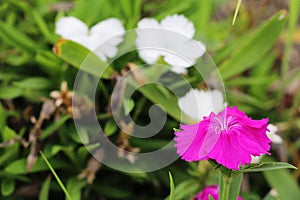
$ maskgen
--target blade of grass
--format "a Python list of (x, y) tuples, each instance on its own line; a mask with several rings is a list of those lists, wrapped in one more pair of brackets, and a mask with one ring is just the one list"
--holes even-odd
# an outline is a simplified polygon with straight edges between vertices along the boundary
[(173, 178), (171, 174), (171, 172), (169, 172), (170, 186), (170, 193), (169, 200), (175, 200), (174, 193), (174, 183)]
[(238, 0), (235, 11), (232, 23), (232, 26), (236, 25), (235, 24), (236, 18), (238, 14), (241, 4), (242, 0)]
[(40, 153), (42, 157), (46, 163), (49, 168), (56, 179), (59, 185), (65, 194), (67, 198), (67, 199), (72, 200), (66, 188), (58, 176), (50, 163), (47, 159), (42, 152), (41, 150)]

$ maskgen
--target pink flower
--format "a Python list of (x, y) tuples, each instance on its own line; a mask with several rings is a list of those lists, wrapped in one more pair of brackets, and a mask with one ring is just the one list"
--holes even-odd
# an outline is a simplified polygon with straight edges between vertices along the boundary
[(181, 131), (175, 132), (175, 147), (177, 148), (177, 152), (184, 160), (192, 162), (193, 161), (213, 159), (220, 164), (230, 169), (239, 170), (240, 165), (244, 166), (246, 164), (251, 163), (251, 155), (256, 156), (264, 154), (269, 154), (271, 140), (267, 137), (266, 133), (269, 119), (253, 120), (244, 113), (240, 111), (235, 107), (232, 108), (228, 107), (217, 114), (212, 112), (208, 117), (204, 117), (203, 120), (196, 124), (188, 125), (180, 125)]
[[(210, 185), (212, 186), (207, 186), (200, 192), (196, 195), (195, 194), (194, 200), (209, 200), (209, 195), (215, 200), (219, 200), (218, 196), (219, 194), (219, 189), (217, 185)], [(239, 196), (238, 195), (238, 200), (242, 200), (243, 199)]]

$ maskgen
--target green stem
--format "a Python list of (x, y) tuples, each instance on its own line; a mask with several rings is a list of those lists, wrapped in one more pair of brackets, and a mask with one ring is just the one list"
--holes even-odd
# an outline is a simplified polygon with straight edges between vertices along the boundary
[(223, 175), (223, 189), (222, 198), (220, 199), (225, 200), (229, 200), (230, 187), (231, 179), (232, 178), (229, 178)]

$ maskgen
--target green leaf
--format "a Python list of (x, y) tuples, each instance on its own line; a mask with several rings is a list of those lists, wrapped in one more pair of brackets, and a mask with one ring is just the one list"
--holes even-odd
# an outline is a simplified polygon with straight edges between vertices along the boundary
[(56, 44), (53, 49), (54, 53), (63, 60), (67, 62), (78, 69), (82, 70), (93, 75), (97, 77), (100, 77), (106, 79), (110, 78), (112, 74), (115, 71), (109, 65), (105, 63), (97, 56), (95, 54), (79, 44), (76, 43), (72, 41), (68, 40), (60, 39)]
[(72, 200), (72, 198), (71, 198), (69, 193), (60, 179), (56, 173), (53, 167), (48, 160), (40, 150), (40, 153), (42, 157), (46, 163), (49, 168), (56, 179), (59, 185), (65, 194), (68, 200)]
[(115, 133), (118, 128), (113, 118), (111, 119), (106, 123), (104, 128), (104, 132), (106, 136), (110, 136), (114, 133)]
[(201, 33), (201, 29), (206, 26), (209, 21), (210, 18), (212, 13), (212, 0), (208, 0), (204, 1), (193, 1), (198, 4), (197, 7), (199, 10), (199, 12), (193, 12), (195, 13), (191, 14), (191, 17), (193, 17), (193, 21), (195, 22), (196, 30), (200, 31)]
[(238, 0), (235, 11), (232, 23), (232, 25), (234, 25), (239, 11), (241, 4), (242, 0)]
[(46, 89), (50, 88), (52, 84), (49, 79), (42, 77), (31, 77), (18, 81), (13, 82), (13, 85), (19, 88), (25, 89), (36, 90)]
[[(188, 199), (191, 195), (192, 194), (196, 194), (196, 192), (198, 192), (200, 188), (199, 182), (197, 180), (193, 179), (189, 179), (187, 180), (182, 182), (178, 184), (174, 190), (174, 197), (177, 197), (174, 199)], [(168, 197), (167, 197), (166, 200), (170, 198)]]
[(125, 109), (125, 115), (128, 115), (133, 109), (135, 105), (134, 101), (131, 99), (123, 101), (124, 111)]
[[(3, 149), (4, 152), (1, 153), (0, 160), (0, 166), (7, 162), (8, 162), (12, 161), (18, 157), (19, 149), (19, 144), (16, 142), (15, 144), (8, 146), (4, 148)], [(11, 139), (15, 138), (17, 135), (15, 131), (7, 126), (6, 126), (1, 134), (3, 142), (9, 141)]]
[(290, 66), (289, 65), (290, 59), (293, 57), (291, 57), (293, 41), (294, 33), (296, 29), (298, 26), (299, 17), (300, 13), (300, 1), (298, 0), (290, 0), (289, 3), (289, 13), (288, 32), (288, 36), (285, 46), (282, 64), (281, 69), (281, 74), (285, 79), (286, 73), (287, 73)]
[(268, 171), (282, 169), (297, 169), (296, 167), (290, 164), (282, 162), (262, 162), (264, 163), (256, 164), (251, 164), (246, 166), (240, 170), (240, 171), (244, 173), (247, 172), (257, 172)]
[(286, 200), (293, 199), (298, 199), (300, 196), (300, 190), (295, 180), (294, 181), (290, 175), (289, 175), (288, 171), (284, 170), (275, 170), (273, 171), (264, 171), (263, 174), (267, 181), (270, 186), (270, 187), (274, 188), (278, 191), (280, 200), (281, 199), (288, 199)]
[(2, 105), (0, 101), (0, 131), (1, 133), (6, 125), (6, 116), (4, 112), (3, 106)]
[(1, 21), (0, 22), (0, 36), (2, 36), (3, 40), (14, 44), (15, 46), (20, 48), (33, 54), (33, 53), (37, 51), (35, 50), (42, 49), (41, 47), (37, 45), (37, 43), (28, 37), (22, 32), (18, 29), (7, 24)]
[(82, 198), (81, 192), (82, 188), (86, 186), (86, 180), (79, 179), (76, 177), (74, 177), (69, 179), (66, 186), (67, 190), (70, 194), (71, 199), (74, 200), (81, 200)]
[(42, 186), (41, 190), (39, 194), (39, 200), (48, 200), (49, 198), (49, 193), (51, 182), (51, 176), (48, 176), (44, 182)]
[(223, 63), (219, 68), (223, 79), (227, 80), (236, 75), (248, 69), (262, 59), (265, 54), (271, 49), (278, 37), (281, 31), (284, 27), (286, 20), (286, 11), (281, 11), (276, 14), (269, 20), (257, 30), (257, 32), (250, 37), (243, 45), (231, 54), (230, 58)]
[(15, 188), (15, 181), (10, 179), (3, 179), (1, 183), (1, 192), (3, 196), (8, 196), (12, 194), (14, 192)]
[(229, 200), (237, 200), (240, 192), (240, 189), (243, 175), (244, 174), (240, 173), (239, 174), (234, 177), (233, 176), (233, 181), (231, 182), (229, 194)]
[(50, 42), (54, 42), (54, 40), (53, 36), (50, 32), (48, 26), (46, 22), (38, 11), (34, 9), (32, 9), (30, 13), (31, 13), (32, 17), (32, 18), (38, 27), (40, 31), (44, 37), (45, 38)]
[(23, 94), (23, 89), (15, 87), (9, 86), (5, 86), (7, 87), (1, 87), (0, 90), (0, 99), (13, 99), (19, 97)]
[(71, 118), (71, 116), (67, 115), (66, 115), (62, 117), (57, 121), (48, 126), (44, 130), (42, 133), (41, 138), (41, 140), (45, 139), (47, 137), (61, 127), (67, 120)]
[[(263, 174), (268, 183), (270, 187), (276, 189), (276, 190), (279, 194), (279, 199), (297, 199), (300, 195), (300, 189), (296, 182), (289, 173), (290, 172), (285, 169), (279, 169), (281, 170), (265, 171), (264, 170)], [(274, 160), (270, 157), (262, 157), (261, 160), (263, 162), (271, 162)]]
[(56, 56), (52, 51), (48, 50), (46, 51), (38, 51), (34, 58), (37, 63), (38, 63), (40, 68), (45, 72), (56, 79), (62, 74), (60, 74), (64, 69), (66, 67), (62, 67), (62, 63), (61, 59)]
[(171, 172), (169, 172), (170, 187), (170, 191), (169, 200), (175, 200), (174, 191), (174, 183), (173, 178), (171, 174)]
[[(14, 161), (7, 166), (6, 165), (5, 171), (14, 174), (20, 174), (33, 173), (37, 172), (46, 171), (49, 169), (47, 165), (45, 163), (43, 159), (39, 158), (36, 161), (33, 167), (30, 172), (27, 172), (26, 169), (26, 164), (27, 160), (25, 158)], [(49, 160), (52, 162), (53, 162), (53, 168), (58, 169), (64, 169), (68, 167), (69, 166), (68, 163), (60, 159), (53, 158)]]
[(276, 75), (268, 75), (270, 76), (250, 77), (238, 77), (234, 79), (230, 80), (227, 80), (225, 83), (226, 86), (248, 86), (246, 85), (253, 86), (257, 86), (266, 85), (273, 82), (277, 78)]

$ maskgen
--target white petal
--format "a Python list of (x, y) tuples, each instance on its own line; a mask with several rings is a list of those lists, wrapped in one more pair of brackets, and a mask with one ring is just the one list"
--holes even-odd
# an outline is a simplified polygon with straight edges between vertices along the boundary
[[(90, 35), (93, 36), (101, 38), (101, 42), (104, 42), (108, 40), (112, 39), (116, 36), (120, 38), (122, 38), (122, 37), (125, 33), (124, 27), (122, 25), (121, 21), (115, 18), (110, 18), (108, 19), (107, 19), (98, 23), (92, 27), (90, 31)], [(119, 41), (118, 45), (120, 43)]]
[(172, 66), (171, 71), (175, 72), (173, 73), (182, 74), (187, 74), (188, 70), (187, 72), (187, 69), (179, 66)]
[(117, 47), (123, 40), (123, 36), (125, 33), (124, 27), (123, 27), (121, 22), (117, 19), (113, 18), (108, 19), (98, 23), (91, 28), (90, 32), (90, 36), (91, 40), (90, 40), (92, 48), (96, 55), (98, 55), (103, 61), (107, 61), (106, 57), (110, 57), (111, 58), (115, 56), (116, 56), (118, 50)]
[(184, 35), (189, 38), (191, 38), (194, 36), (195, 30), (193, 23), (188, 20), (187, 18), (182, 15), (171, 15), (173, 16), (168, 16), (164, 19), (161, 21), (161, 25), (162, 29), (165, 29), (174, 31)]
[(178, 68), (182, 68), (184, 69), (191, 66), (192, 64), (193, 66), (194, 60), (190, 60), (182, 58), (180, 55), (172, 53), (164, 53), (165, 55), (164, 59), (165, 61), (166, 62), (172, 66), (178, 69)]
[(139, 55), (146, 63), (151, 64), (155, 63), (160, 56), (162, 55), (162, 51), (164, 48), (164, 43), (161, 37), (161, 31), (159, 23), (154, 19), (150, 18), (146, 18), (141, 20), (140, 20), (138, 24), (136, 43), (137, 48)]
[(147, 64), (151, 64), (155, 63), (160, 56), (160, 51), (152, 50), (143, 49), (139, 49), (138, 51), (140, 58), (146, 62)]
[(71, 38), (69, 38), (69, 39), (80, 44), (88, 49), (92, 51), (94, 49), (90, 38), (87, 36), (75, 36)]
[(102, 61), (106, 62), (107, 60), (107, 58), (106, 58), (104, 50), (100, 48), (97, 48), (93, 50), (93, 53), (97, 55)]
[(165, 61), (172, 66), (186, 68), (191, 66), (195, 63), (197, 59), (205, 53), (205, 47), (201, 42), (197, 41), (187, 38), (184, 36), (170, 32), (169, 33), (163, 32), (168, 35), (167, 38), (167, 43), (168, 51), (173, 52), (171, 53), (165, 54)]
[(195, 89), (191, 89), (186, 95), (178, 99), (178, 104), (181, 110), (186, 114), (192, 118), (198, 121), (202, 120), (204, 116), (208, 116), (211, 112), (215, 112), (216, 113), (220, 111), (218, 109), (222, 108), (224, 106), (224, 102), (222, 94), (220, 91), (204, 91)]
[(270, 133), (276, 133), (278, 131), (278, 127), (272, 124), (269, 124), (267, 128), (270, 130)]
[(252, 161), (251, 159), (251, 163), (255, 164), (260, 162), (261, 156), (255, 156), (251, 155)]
[(271, 131), (266, 133), (270, 140), (272, 140), (273, 143), (281, 144), (283, 141), (281, 137), (277, 134), (275, 133), (279, 130), (278, 129), (275, 125), (271, 124), (269, 124), (267, 128)]
[(58, 20), (55, 25), (56, 26), (56, 30), (55, 31), (57, 34), (62, 36), (63, 38), (70, 39), (72, 40), (74, 37), (78, 37), (87, 36), (88, 34), (88, 28), (85, 23), (75, 17), (69, 16), (71, 17), (63, 17)]
[(224, 98), (222, 92), (218, 90), (212, 90), (211, 92), (212, 100), (213, 112), (216, 114), (224, 109), (227, 105), (227, 104), (228, 103), (224, 102)]
[(138, 29), (143, 29), (147, 28), (160, 29), (160, 25), (155, 19), (151, 18), (145, 18), (141, 20), (138, 23)]

